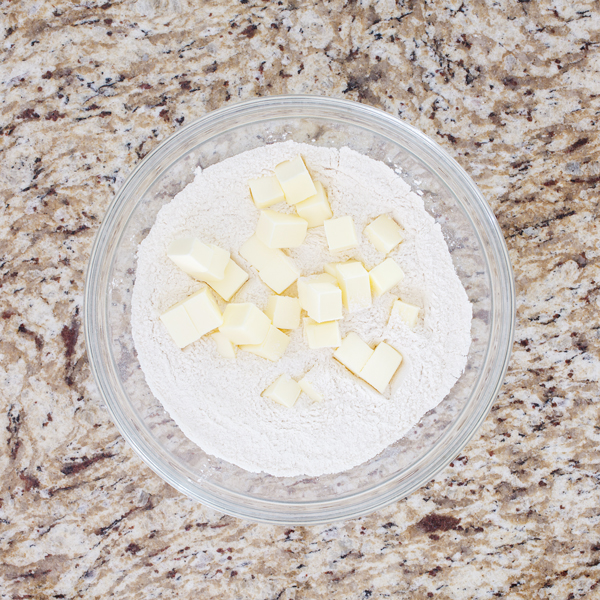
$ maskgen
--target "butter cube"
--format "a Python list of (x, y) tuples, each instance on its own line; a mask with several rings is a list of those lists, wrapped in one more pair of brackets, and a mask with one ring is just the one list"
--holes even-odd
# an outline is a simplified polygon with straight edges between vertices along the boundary
[(181, 349), (199, 339), (201, 336), (194, 325), (182, 302), (179, 302), (163, 313), (160, 317), (161, 321), (163, 322), (176, 345)]
[(304, 331), (309, 348), (314, 349), (329, 347), (338, 348), (341, 344), (341, 339), (338, 321), (334, 321), (318, 323), (309, 317), (304, 319)]
[(329, 263), (324, 266), (324, 271), (328, 274), (332, 276), (337, 279), (337, 266), (345, 263)]
[(363, 264), (358, 261), (354, 259), (352, 259), (345, 262), (329, 263), (324, 266), (324, 271), (334, 277), (337, 281), (338, 277), (338, 273), (337, 268), (341, 265), (345, 265), (354, 263)]
[(420, 309), (416, 306), (398, 299), (394, 303), (392, 307), (392, 314), (395, 314), (411, 328), (415, 327), (418, 321)]
[(359, 376), (377, 390), (378, 392), (383, 393), (402, 362), (402, 357), (400, 353), (384, 342), (378, 345), (373, 353), (360, 372)]
[(242, 245), (239, 252), (257, 271), (263, 282), (267, 285), (275, 292), (279, 294), (292, 284), (300, 276), (300, 272), (288, 256), (278, 249), (269, 248), (264, 244), (254, 235)]
[(302, 391), (298, 383), (286, 375), (281, 375), (278, 379), (265, 390), (262, 395), (286, 407), (292, 407), (295, 403)]
[(212, 281), (208, 283), (225, 301), (229, 301), (233, 296), (249, 278), (248, 274), (232, 260), (230, 259), (225, 269), (223, 279), (220, 281)]
[(285, 197), (279, 182), (275, 176), (269, 176), (252, 179), (248, 181), (252, 198), (257, 208), (262, 209), (284, 201)]
[(324, 397), (316, 389), (312, 377), (312, 373), (308, 372), (298, 383), (303, 392), (312, 400), (316, 402), (323, 401)]
[(183, 301), (184, 306), (200, 336), (212, 331), (218, 327), (223, 323), (223, 318), (220, 310), (211, 292), (205, 288), (193, 294)]
[(261, 344), (253, 345), (241, 345), (240, 349), (257, 355), (268, 360), (275, 361), (279, 360), (283, 355), (291, 339), (272, 324), (269, 329), (266, 337)]
[(388, 258), (372, 269), (369, 273), (372, 290), (375, 296), (380, 296), (390, 290), (396, 285), (402, 281), (404, 277), (404, 273), (394, 259)]
[(201, 281), (217, 281), (223, 279), (225, 269), (230, 258), (230, 253), (212, 244), (205, 244), (195, 238), (188, 237), (175, 240), (170, 244), (167, 253), (168, 257), (180, 268), (186, 273), (192, 277)]
[(325, 220), (324, 224), (325, 232), (330, 252), (341, 252), (349, 249), (355, 247), (358, 243), (357, 237), (353, 220), (351, 216), (346, 216), (341, 218)]
[(364, 232), (367, 237), (380, 253), (387, 254), (394, 248), (403, 241), (403, 237), (401, 233), (401, 228), (392, 218), (387, 215), (381, 215), (365, 228)]
[(299, 216), (308, 222), (308, 228), (322, 226), (326, 220), (331, 219), (333, 215), (328, 201), (327, 194), (321, 183), (315, 180), (314, 184), (317, 191), (316, 195), (296, 204), (295, 207)]
[(295, 215), (277, 212), (269, 209), (261, 212), (256, 231), (256, 236), (269, 248), (292, 248), (300, 246), (303, 242), (306, 236), (308, 226), (307, 221)]
[(355, 259), (351, 259), (345, 262), (329, 263), (324, 266), (324, 271), (334, 277), (337, 281), (339, 277), (338, 268), (341, 265), (347, 265), (356, 263), (357, 264), (363, 264)]
[(283, 253), (278, 250), (268, 248), (255, 234), (246, 241), (240, 248), (240, 255), (248, 261), (255, 269), (259, 270), (272, 261), (276, 261), (276, 257), (279, 251), (282, 255)]
[(230, 303), (226, 308), (223, 314), (223, 324), (219, 327), (219, 331), (225, 335), (231, 342), (237, 345), (247, 344), (251, 344), (255, 345), (260, 344), (265, 340), (271, 326), (269, 318), (252, 303)]
[(366, 308), (371, 305), (371, 289), (369, 273), (360, 262), (354, 261), (349, 261), (348, 263), (338, 264), (336, 268), (337, 280), (342, 293), (342, 300), (345, 307), (351, 312)]
[(274, 295), (269, 298), (265, 313), (271, 320), (273, 325), (279, 329), (284, 329), (289, 330), (298, 328), (300, 324), (300, 320), (301, 308), (298, 299), (286, 296), (280, 296)]
[(269, 265), (259, 271), (259, 275), (265, 284), (278, 294), (280, 294), (288, 288), (299, 277), (300, 273), (291, 260), (282, 253), (281, 257), (278, 257), (278, 263)]
[(316, 279), (302, 278), (298, 281), (298, 293), (300, 305), (308, 314), (313, 319), (318, 323), (342, 319), (342, 298), (341, 291), (337, 285), (328, 281), (323, 281), (323, 277), (332, 277), (326, 274), (317, 277)]
[(220, 332), (216, 332), (211, 334), (211, 338), (215, 341), (218, 353), (225, 358), (236, 358), (236, 347), (225, 335)]
[(320, 283), (330, 283), (336, 286), (338, 285), (336, 276), (333, 276), (328, 273), (322, 273), (317, 275), (314, 275), (309, 278), (311, 282)]
[(274, 168), (275, 174), (284, 192), (286, 201), (292, 206), (307, 199), (317, 194), (317, 190), (301, 156), (299, 155), (293, 159), (281, 163)]
[(333, 353), (333, 357), (355, 374), (358, 375), (361, 371), (374, 352), (356, 333), (351, 332), (344, 339), (340, 347)]

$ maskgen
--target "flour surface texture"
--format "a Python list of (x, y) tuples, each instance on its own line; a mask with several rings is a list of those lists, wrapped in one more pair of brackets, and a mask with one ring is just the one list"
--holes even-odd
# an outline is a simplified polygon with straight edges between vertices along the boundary
[[(276, 476), (317, 475), (344, 471), (372, 458), (409, 431), (423, 416), (445, 398), (465, 367), (470, 344), (471, 304), (455, 271), (440, 227), (426, 211), (422, 199), (388, 166), (346, 148), (336, 149), (286, 142), (261, 147), (233, 157), (196, 173), (196, 179), (160, 210), (151, 231), (139, 247), (132, 310), (132, 331), (139, 360), (150, 388), (186, 436), (207, 452), (253, 472), (265, 472)], [(251, 277), (231, 301), (255, 303), (263, 311), (272, 293), (238, 252), (240, 247), (253, 234), (260, 214), (250, 196), (247, 180), (273, 174), (274, 166), (301, 153), (314, 180), (320, 181), (327, 190), (334, 218), (351, 215), (360, 241), (357, 247), (340, 254), (330, 254), (323, 227), (311, 228), (302, 246), (285, 251), (305, 276), (322, 272), (326, 264), (356, 257), (369, 270), (386, 258), (374, 248), (362, 231), (378, 216), (388, 214), (402, 226), (404, 241), (390, 253), (406, 274), (399, 286), (373, 301), (372, 307), (352, 313), (345, 311), (340, 326), (342, 337), (353, 331), (372, 347), (384, 341), (403, 354), (403, 363), (385, 394), (379, 394), (333, 359), (333, 348), (308, 349), (301, 327), (290, 332), (291, 340), (284, 357), (275, 363), (239, 350), (235, 359), (220, 357), (214, 340), (208, 335), (182, 350), (176, 347), (159, 317), (167, 308), (206, 285), (189, 277), (167, 258), (167, 248), (174, 239), (191, 235), (224, 248)], [(260, 396), (263, 391), (283, 373), (298, 381), (310, 370), (310, 381), (325, 400), (316, 403), (303, 393), (291, 409)], [(396, 297), (422, 308), (418, 326), (410, 330), (398, 316), (389, 314)], [(270, 208), (293, 214), (294, 208), (282, 203)], [(283, 294), (296, 296), (295, 284)]]

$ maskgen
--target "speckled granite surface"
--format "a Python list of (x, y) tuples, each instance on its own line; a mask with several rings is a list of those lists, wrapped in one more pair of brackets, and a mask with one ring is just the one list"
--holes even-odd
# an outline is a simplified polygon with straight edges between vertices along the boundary
[[(194, 3), (185, 0), (103, 1), (0, 0), (0, 186), (2, 197), (0, 268), (0, 434), (2, 438), (0, 516), (0, 598), (244, 598), (253, 599), (480, 598), (567, 599), (600, 597), (600, 412), (598, 400), (600, 279), (598, 241), (600, 78), (600, 12), (597, 1), (476, 0), (348, 2), (257, 1)], [(230, 101), (284, 92), (318, 93), (357, 100), (383, 108), (419, 127), (445, 147), (474, 176), (500, 221), (514, 262), (518, 299), (518, 328), (512, 363), (502, 392), (484, 426), (459, 459), (413, 496), (367, 518), (333, 526), (288, 528), (252, 524), (214, 513), (184, 498), (148, 470), (119, 435), (93, 391), (81, 331), (83, 274), (94, 234), (115, 191), (145, 154), (180, 126)]]

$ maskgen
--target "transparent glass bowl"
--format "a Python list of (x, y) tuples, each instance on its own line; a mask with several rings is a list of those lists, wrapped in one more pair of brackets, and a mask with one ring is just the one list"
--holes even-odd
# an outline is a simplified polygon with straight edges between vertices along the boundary
[[(514, 292), (512, 272), (506, 247), (496, 220), (471, 178), (444, 150), (418, 130), (377, 109), (352, 102), (328, 98), (298, 95), (260, 98), (217, 110), (178, 131), (151, 152), (128, 178), (109, 207), (92, 249), (86, 280), (84, 322), (89, 361), (99, 390), (117, 427), (143, 460), (162, 478), (183, 493), (219, 511), (257, 521), (284, 524), (315, 524), (362, 516), (408, 495), (430, 480), (461, 452), (486, 416), (500, 388), (510, 356), (514, 324)], [(134, 347), (130, 321), (131, 297), (135, 279), (137, 247), (149, 231), (160, 208), (193, 179), (195, 166), (205, 167), (254, 147), (287, 140), (339, 148), (345, 146), (399, 169), (410, 184), (423, 191), (427, 209), (441, 226), (457, 271), (473, 305), (472, 342), (466, 370), (445, 400), (423, 418), (409, 434), (366, 463), (333, 476), (283, 478), (249, 472), (206, 453), (186, 438), (147, 387)]]

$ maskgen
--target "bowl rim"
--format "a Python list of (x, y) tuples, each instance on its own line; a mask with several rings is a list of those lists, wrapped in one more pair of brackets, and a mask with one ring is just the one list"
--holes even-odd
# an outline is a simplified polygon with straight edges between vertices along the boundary
[[(514, 337), (516, 304), (513, 273), (506, 243), (494, 214), (474, 182), (462, 167), (436, 142), (417, 128), (378, 108), (348, 100), (315, 95), (294, 94), (266, 96), (243, 101), (212, 111), (188, 124), (169, 136), (143, 158), (125, 180), (108, 206), (101, 224), (96, 233), (86, 271), (83, 310), (84, 334), (91, 372), (98, 391), (119, 431), (140, 457), (162, 479), (181, 492), (216, 510), (233, 516), (266, 523), (309, 525), (331, 522), (363, 516), (408, 496), (432, 479), (456, 457), (474, 436), (489, 413), (501, 387), (509, 364)], [(362, 490), (327, 500), (289, 501), (260, 498), (230, 490), (217, 483), (174, 474), (168, 461), (149, 451), (139, 430), (141, 426), (151, 437), (151, 432), (141, 420), (135, 427), (125, 415), (103, 373), (101, 344), (102, 320), (98, 307), (98, 295), (107, 291), (99, 288), (97, 275), (103, 259), (107, 236), (118, 220), (119, 210), (138, 181), (146, 177), (153, 160), (176, 142), (202, 127), (221, 122), (235, 115), (283, 105), (291, 109), (314, 108), (356, 112), (368, 120), (374, 119), (393, 128), (400, 128), (418, 140), (424, 150), (445, 161), (445, 166), (460, 181), (478, 210), (478, 217), (487, 225), (486, 234), (490, 239), (490, 246), (484, 256), (489, 271), (488, 251), (492, 253), (503, 284), (497, 299), (492, 293), (490, 313), (494, 314), (494, 303), (500, 301), (502, 321), (498, 322), (502, 334), (494, 349), (496, 357), (491, 375), (492, 383), (486, 385), (485, 402), (479, 402), (477, 413), (471, 414), (460, 436), (455, 434), (454, 427), (447, 428), (434, 445), (406, 469)], [(451, 434), (456, 438), (447, 451), (430, 462), (431, 456)], [(405, 471), (413, 472), (422, 469), (409, 486), (398, 486)], [(362, 504), (356, 502), (349, 508), (338, 506), (349, 498), (360, 501), (361, 496), (368, 500)], [(454, 418), (453, 423), (463, 419), (469, 406), (468, 402)], [(480, 232), (467, 213), (482, 248), (487, 246), (482, 242)], [(168, 163), (164, 161), (157, 175), (163, 172), (184, 154)], [(487, 364), (492, 347), (488, 341), (483, 364)], [(204, 486), (201, 492), (190, 486), (197, 483)], [(260, 506), (248, 506), (248, 500), (255, 500)], [(228, 499), (224, 500), (218, 491), (225, 491)], [(256, 119), (260, 121), (270, 118), (264, 115)], [(379, 489), (382, 494), (373, 494)]]

